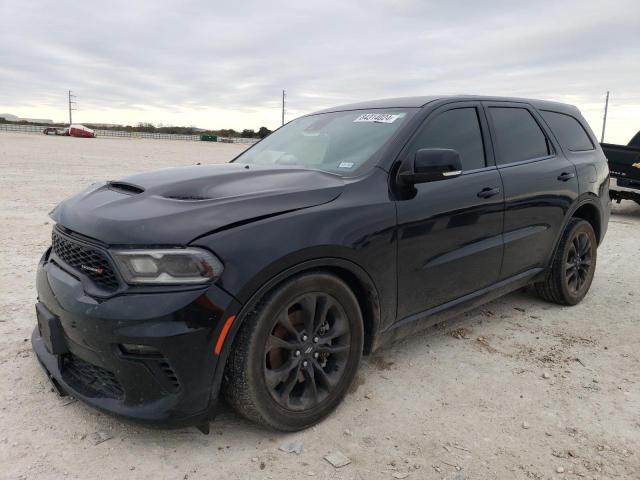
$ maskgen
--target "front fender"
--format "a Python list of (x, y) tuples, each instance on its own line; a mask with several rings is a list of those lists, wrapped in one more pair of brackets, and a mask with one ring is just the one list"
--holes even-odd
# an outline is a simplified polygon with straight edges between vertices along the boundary
[(368, 312), (363, 311), (363, 318), (368, 313), (365, 323), (365, 332), (368, 333), (365, 344), (365, 354), (375, 350), (378, 344), (378, 334), (381, 330), (380, 325), (381, 318), (379, 294), (373, 281), (365, 271), (358, 265), (343, 258), (326, 257), (307, 260), (290, 267), (274, 276), (253, 292), (247, 301), (239, 310), (224, 339), (224, 343), (217, 358), (211, 394), (211, 409), (213, 410), (219, 396), (227, 361), (237, 335), (248, 315), (266, 294), (278, 285), (300, 273), (317, 270), (340, 272), (339, 276), (345, 280), (345, 272), (357, 279), (360, 286), (361, 291), (356, 293), (362, 309), (367, 310), (367, 307), (362, 305), (363, 300), (368, 303)]

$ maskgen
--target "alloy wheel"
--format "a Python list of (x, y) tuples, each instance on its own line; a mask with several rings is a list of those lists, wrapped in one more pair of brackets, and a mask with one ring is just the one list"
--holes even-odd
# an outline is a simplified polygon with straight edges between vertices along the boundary
[(583, 232), (578, 232), (573, 238), (569, 247), (565, 264), (565, 280), (568, 290), (573, 294), (577, 294), (584, 287), (587, 282), (592, 265), (592, 252), (593, 246), (588, 234)]
[(350, 349), (350, 326), (346, 313), (338, 301), (327, 293), (305, 293), (297, 298), (278, 314), (266, 343), (264, 359), (264, 378), (268, 389), (273, 399), (284, 409), (296, 411), (304, 411), (314, 408), (330, 396), (344, 375)]

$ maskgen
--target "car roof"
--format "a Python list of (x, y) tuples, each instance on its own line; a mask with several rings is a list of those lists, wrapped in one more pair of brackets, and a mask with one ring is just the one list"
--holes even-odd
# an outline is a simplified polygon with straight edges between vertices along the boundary
[(397, 108), (420, 108), (425, 106), (430, 103), (442, 100), (459, 101), (482, 101), (513, 102), (528, 103), (539, 109), (546, 109), (566, 113), (574, 114), (578, 113), (578, 109), (572, 105), (558, 102), (514, 97), (484, 96), (480, 95), (441, 95), (437, 96), (426, 96), (404, 97), (380, 99), (361, 102), (337, 106), (315, 112), (313, 114), (352, 110), (380, 109)]

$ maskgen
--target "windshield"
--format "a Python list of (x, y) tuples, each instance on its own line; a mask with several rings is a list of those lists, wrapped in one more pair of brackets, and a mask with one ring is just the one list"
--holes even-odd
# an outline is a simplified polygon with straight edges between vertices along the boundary
[(385, 144), (399, 128), (413, 113), (413, 109), (374, 109), (370, 110), (345, 111), (312, 115), (299, 118), (287, 124), (238, 157), (235, 161), (243, 164), (304, 167), (322, 170), (343, 175), (351, 174), (368, 162)]

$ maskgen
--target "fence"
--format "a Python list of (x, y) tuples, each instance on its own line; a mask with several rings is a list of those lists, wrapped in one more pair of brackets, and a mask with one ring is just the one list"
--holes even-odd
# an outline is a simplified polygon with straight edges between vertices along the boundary
[(9, 124), (0, 124), (0, 131), (14, 132), (29, 133), (39, 133), (41, 134), (43, 130), (47, 126), (31, 125)]
[[(157, 133), (135, 132), (112, 130), (95, 129), (94, 131), (97, 137), (123, 137), (147, 139), (179, 140), (186, 141), (201, 141), (201, 135), (186, 135)], [(36, 134), (42, 134), (44, 128), (51, 127), (51, 125), (35, 125), (13, 124), (0, 124), (0, 131), (25, 133)], [(217, 142), (228, 143), (253, 144), (260, 140), (253, 138), (230, 137), (218, 137)]]
[(257, 143), (260, 139), (253, 138), (233, 137), (218, 137), (217, 141), (223, 143), (227, 143), (248, 144), (252, 144), (250, 145)]
[(94, 131), (97, 137), (124, 137), (148, 139), (178, 140), (195, 141), (200, 141), (200, 135), (186, 135), (174, 134), (158, 133), (134, 132), (111, 130), (95, 129)]

